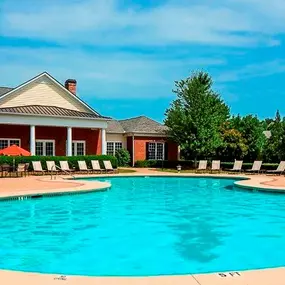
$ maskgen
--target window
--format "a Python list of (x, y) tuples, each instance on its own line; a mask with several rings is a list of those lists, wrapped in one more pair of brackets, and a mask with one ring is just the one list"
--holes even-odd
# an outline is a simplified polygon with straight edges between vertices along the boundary
[(7, 147), (16, 144), (14, 145), (20, 146), (20, 139), (12, 139), (0, 138), (0, 149), (3, 149)]
[(55, 154), (55, 141), (53, 140), (36, 140), (36, 155), (41, 156), (54, 156)]
[(164, 143), (156, 142), (150, 142), (152, 143), (148, 143), (148, 150), (147, 148), (148, 154), (148, 160), (164, 160), (165, 158), (164, 151), (165, 145)]
[(123, 148), (123, 146), (122, 142), (107, 142), (107, 155), (110, 155), (115, 156), (116, 151)]
[(74, 156), (85, 155), (85, 141), (73, 141), (72, 144), (72, 155)]

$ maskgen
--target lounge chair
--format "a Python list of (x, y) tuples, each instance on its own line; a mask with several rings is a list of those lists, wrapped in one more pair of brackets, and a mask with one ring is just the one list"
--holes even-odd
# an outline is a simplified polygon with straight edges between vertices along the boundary
[(69, 166), (68, 161), (60, 161), (59, 164), (60, 162), (60, 167), (63, 172), (72, 172), (76, 171), (74, 169), (70, 169)]
[(33, 171), (35, 173), (42, 173), (43, 176), (46, 171), (42, 169), (42, 166), (40, 161), (32, 161)]
[(228, 169), (227, 171), (232, 172), (241, 172), (242, 170), (243, 161), (241, 160), (235, 160), (234, 165), (232, 169)]
[(88, 169), (85, 161), (78, 161), (78, 165), (80, 172), (86, 172), (88, 173), (92, 171), (92, 169)]
[(91, 160), (92, 170), (95, 172), (100, 172), (100, 174), (103, 170), (103, 168), (102, 170), (100, 164), (98, 160)]
[(270, 170), (266, 171), (266, 173), (271, 174), (279, 174), (281, 175), (285, 170), (285, 161), (280, 161), (280, 162), (276, 170)]
[(220, 172), (220, 160), (213, 160), (212, 163), (211, 172), (215, 171)]
[(54, 161), (46, 161), (47, 168), (48, 172), (59, 172), (59, 170), (57, 169)]
[(207, 167), (207, 160), (200, 160), (199, 162), (198, 169), (197, 167), (196, 172), (201, 172), (199, 171), (203, 172), (201, 171), (206, 171)]
[(113, 168), (111, 162), (109, 161), (103, 161), (106, 173), (107, 172), (116, 172), (116, 169)]
[(27, 175), (27, 171), (28, 167), (26, 163), (21, 163), (19, 164), (18, 165), (16, 171), (17, 176), (20, 176), (18, 175), (23, 176), (23, 175), (25, 176)]
[(254, 161), (252, 168), (253, 169), (249, 169), (245, 171), (247, 172), (252, 173), (259, 173), (262, 165), (262, 161)]

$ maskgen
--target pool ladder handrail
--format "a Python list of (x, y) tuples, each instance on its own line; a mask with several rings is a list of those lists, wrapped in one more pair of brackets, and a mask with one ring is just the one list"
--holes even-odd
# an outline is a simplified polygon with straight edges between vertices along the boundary
[[(75, 178), (75, 176), (70, 173), (72, 172), (65, 170), (64, 170), (58, 166), (56, 166), (58, 165), (53, 165), (51, 168), (51, 181), (53, 178), (53, 171), (55, 171), (54, 179), (56, 179), (57, 172), (56, 169), (58, 169), (64, 173), (71, 176), (73, 178)], [(54, 166), (55, 166), (55, 170), (54, 167)]]

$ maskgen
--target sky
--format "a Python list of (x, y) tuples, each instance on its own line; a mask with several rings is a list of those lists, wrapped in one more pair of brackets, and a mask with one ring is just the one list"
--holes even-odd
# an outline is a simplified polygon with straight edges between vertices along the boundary
[(285, 92), (283, 86), (285, 75), (285, 0), (152, 0), (14, 0), (0, 0), (0, 86), (14, 87), (44, 71), (48, 72), (62, 83), (68, 78), (76, 78), (78, 95), (101, 114), (119, 119), (145, 115), (162, 122), (165, 110), (175, 97), (173, 93), (174, 81), (184, 79), (191, 75), (191, 71), (200, 70), (209, 72), (214, 79), (214, 88), (222, 97), (230, 107), (233, 114), (254, 114), (262, 118), (274, 116), (277, 109), (285, 116)]

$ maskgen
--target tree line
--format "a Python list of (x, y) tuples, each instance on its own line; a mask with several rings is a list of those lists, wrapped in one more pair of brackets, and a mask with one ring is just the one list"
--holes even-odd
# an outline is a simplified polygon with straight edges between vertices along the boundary
[(184, 80), (176, 81), (174, 90), (173, 91), (176, 95), (176, 99), (171, 103), (170, 107), (166, 110), (164, 123), (169, 129), (168, 133), (172, 140), (179, 144), (184, 158), (196, 160), (201, 159), (212, 159), (216, 158), (226, 161), (232, 161), (236, 159), (242, 159), (246, 162), (251, 162), (257, 159), (261, 159), (265, 162), (277, 162), (280, 160), (285, 160), (285, 119), (281, 117), (278, 110), (275, 117), (261, 120), (256, 116), (252, 115), (243, 116), (230, 114), (230, 109), (218, 93), (213, 90), (213, 81), (210, 75), (205, 72), (194, 72), (191, 76)]

